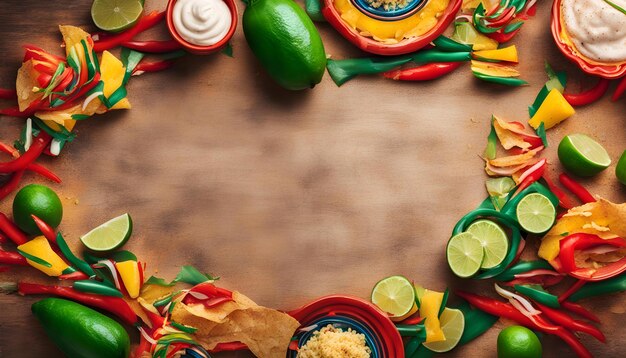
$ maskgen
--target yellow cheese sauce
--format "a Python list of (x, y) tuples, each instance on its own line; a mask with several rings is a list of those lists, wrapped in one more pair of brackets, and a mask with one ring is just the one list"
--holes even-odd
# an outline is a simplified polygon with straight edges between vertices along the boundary
[(351, 27), (357, 30), (361, 35), (370, 37), (378, 41), (388, 44), (398, 43), (404, 39), (421, 36), (434, 28), (450, 3), (450, 0), (430, 0), (421, 10), (407, 18), (396, 21), (383, 21), (372, 18), (362, 13), (348, 0), (334, 0), (333, 4), (343, 20)]
[[(561, 4), (561, 37), (575, 49), (584, 59), (593, 64), (610, 64), (626, 62), (626, 15), (611, 6), (603, 0), (563, 0)], [(626, 0), (611, 0), (618, 6), (626, 9)]]

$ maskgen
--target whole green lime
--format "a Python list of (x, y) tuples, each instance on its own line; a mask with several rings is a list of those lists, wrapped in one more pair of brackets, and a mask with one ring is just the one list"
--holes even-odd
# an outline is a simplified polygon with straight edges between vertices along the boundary
[(320, 36), (312, 21), (302, 8), (293, 0), (248, 0), (242, 19), (243, 30), (247, 42), (254, 54), (273, 80), (287, 90), (301, 90), (314, 87), (322, 79), (326, 66), (326, 56), (323, 44)]
[(497, 348), (498, 358), (542, 358), (542, 345), (535, 333), (525, 327), (514, 325), (515, 326), (510, 326), (501, 331), (497, 339)]
[(615, 172), (616, 176), (621, 183), (625, 185), (626, 185), (626, 150), (624, 150), (617, 164)]
[(55, 229), (60, 223), (63, 215), (63, 209), (62, 204), (57, 194), (50, 188), (42, 185), (30, 184), (21, 189), (16, 195), (13, 202), (13, 218), (18, 227), (27, 233), (33, 235), (40, 234), (40, 231), (30, 215), (35, 215)]

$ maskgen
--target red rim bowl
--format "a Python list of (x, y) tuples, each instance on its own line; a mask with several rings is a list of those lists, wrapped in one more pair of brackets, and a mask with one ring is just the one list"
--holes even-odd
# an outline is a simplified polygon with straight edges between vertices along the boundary
[(454, 19), (462, 4), (462, 0), (451, 0), (436, 26), (422, 36), (405, 39), (395, 44), (384, 44), (371, 38), (361, 35), (358, 31), (347, 24), (333, 5), (333, 0), (323, 0), (323, 4), (322, 13), (325, 18), (343, 37), (362, 50), (371, 53), (379, 55), (401, 55), (417, 51), (427, 45), (446, 30), (448, 26)]
[(380, 339), (382, 346), (382, 357), (393, 358), (404, 358), (404, 352), (403, 341), (398, 331), (393, 323), (386, 314), (371, 303), (360, 298), (344, 295), (330, 295), (318, 299), (300, 308), (287, 313), (299, 321), (303, 326), (307, 326), (313, 321), (319, 318), (330, 315), (345, 315), (357, 320), (369, 326)]
[(209, 46), (201, 46), (190, 43), (181, 37), (176, 30), (173, 21), (173, 9), (177, 0), (169, 0), (168, 3), (166, 13), (166, 20), (168, 29), (173, 38), (183, 46), (183, 48), (189, 52), (196, 54), (203, 55), (214, 53), (224, 48), (232, 38), (237, 27), (238, 19), (237, 8), (234, 0), (222, 0), (229, 8), (231, 16), (231, 26), (225, 37), (216, 44)]
[(578, 55), (578, 51), (562, 39), (560, 34), (562, 30), (560, 18), (561, 18), (561, 6), (562, 0), (555, 0), (551, 12), (551, 30), (553, 38), (557, 46), (566, 58), (575, 63), (585, 72), (589, 74), (609, 79), (619, 78), (626, 74), (626, 63), (615, 65), (604, 65), (592, 64), (588, 62), (582, 57)]

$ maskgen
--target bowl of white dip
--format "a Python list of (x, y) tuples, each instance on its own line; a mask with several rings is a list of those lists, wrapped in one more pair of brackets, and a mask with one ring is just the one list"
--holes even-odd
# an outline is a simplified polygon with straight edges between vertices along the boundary
[(237, 9), (234, 0), (169, 0), (167, 7), (167, 26), (173, 38), (177, 41), (188, 51), (195, 54), (209, 54), (220, 50), (226, 46), (232, 37), (237, 26)]
[[(569, 59), (574, 62), (584, 71), (590, 74), (610, 79), (624, 76), (626, 72), (626, 15), (604, 0), (555, 0), (553, 4), (551, 28), (554, 39), (561, 52)], [(615, 5), (626, 10), (626, 0), (610, 0)]]

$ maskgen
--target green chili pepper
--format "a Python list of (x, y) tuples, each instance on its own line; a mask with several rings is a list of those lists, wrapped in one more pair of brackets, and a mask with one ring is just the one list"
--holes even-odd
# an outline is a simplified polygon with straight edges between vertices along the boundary
[(432, 50), (419, 51), (412, 55), (411, 58), (412, 61), (418, 64), (422, 64), (434, 62), (461, 62), (472, 61), (471, 52), (466, 51), (454, 52), (443, 52), (436, 49), (430, 49)]
[(418, 349), (421, 344), (424, 340), (417, 336), (413, 336), (408, 342), (405, 346), (404, 350), (405, 354), (405, 357), (412, 357)]
[(62, 253), (70, 262), (73, 265), (81, 271), (91, 277), (97, 276), (96, 274), (88, 263), (75, 256), (68, 246), (66, 242), (60, 232), (57, 235), (57, 244), (59, 248)]
[(437, 49), (447, 52), (472, 52), (472, 47), (468, 45), (460, 43), (445, 36), (441, 35), (432, 41)]
[(52, 264), (38, 257), (29, 254), (17, 248), (17, 252), (28, 260), (45, 267), (50, 268), (52, 267)]
[(545, 127), (544, 122), (541, 122), (539, 126), (536, 130), (536, 133), (541, 139), (544, 147), (548, 147), (548, 144), (546, 131)]
[(466, 324), (458, 345), (463, 345), (473, 340), (488, 330), (498, 321), (499, 317), (488, 314), (481, 310), (471, 308), (471, 307), (466, 301), (462, 301), (462, 303), (458, 306), (456, 308), (462, 311)]
[(491, 125), (491, 129), (487, 139), (487, 146), (484, 152), (484, 155), (486, 159), (490, 159), (491, 160), (496, 158), (497, 150), (497, 145), (498, 141), (497, 134), (494, 127), (493, 123), (493, 119), (492, 117)]
[(484, 81), (499, 84), (516, 87), (529, 84), (527, 82), (519, 78), (509, 77), (500, 77), (487, 75), (474, 71), (473, 72), (474, 76)]
[(510, 216), (502, 212), (491, 209), (476, 209), (463, 217), (455, 226), (453, 230), (452, 236), (459, 234), (465, 231), (471, 223), (480, 217), (491, 217), (496, 219), (511, 229), (512, 235), (510, 247), (505, 259), (498, 265), (476, 276), (479, 279), (484, 279), (496, 276), (505, 271), (508, 266), (512, 263), (516, 256), (521, 240), (521, 235), (518, 223)]
[(305, 10), (308, 15), (313, 21), (318, 22), (324, 22), (326, 21), (322, 13), (321, 8), (320, 0), (305, 0)]
[(118, 297), (123, 297), (123, 294), (118, 290), (98, 281), (92, 280), (82, 280), (73, 282), (73, 288), (79, 291), (88, 293), (92, 293), (100, 295)]
[(515, 31), (521, 27), (524, 23), (523, 21), (517, 21), (519, 22), (514, 22), (509, 24), (504, 27), (503, 32), (503, 33), (508, 34)]
[(422, 340), (422, 343), (426, 338), (426, 332), (425, 328), (423, 324), (417, 324), (415, 325), (396, 325), (396, 327), (399, 332), (401, 336), (405, 336), (418, 337)]
[(440, 317), (444, 310), (445, 310), (449, 296), (449, 290), (447, 287), (446, 289), (444, 292), (444, 293), (440, 307), (438, 314), (438, 317)]
[(620, 275), (606, 280), (595, 282), (591, 282), (587, 283), (581, 288), (576, 292), (570, 296), (568, 300), (574, 302), (585, 298), (608, 294), (626, 291), (626, 272)]
[(515, 289), (522, 294), (534, 300), (539, 303), (552, 308), (559, 308), (560, 306), (557, 296), (553, 295), (546, 291), (538, 285), (514, 285)]
[(188, 326), (182, 324), (176, 323), (178, 322), (171, 321), (170, 324), (173, 327), (185, 333), (192, 334), (196, 332), (197, 330), (197, 328)]
[(502, 281), (509, 281), (515, 279), (515, 275), (531, 271), (540, 269), (545, 270), (553, 270), (552, 266), (548, 262), (544, 260), (538, 260), (534, 261), (521, 261), (510, 267), (505, 271), (498, 275), (494, 277), (495, 280)]

